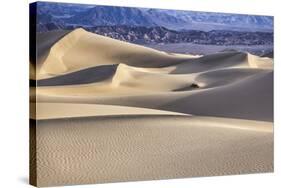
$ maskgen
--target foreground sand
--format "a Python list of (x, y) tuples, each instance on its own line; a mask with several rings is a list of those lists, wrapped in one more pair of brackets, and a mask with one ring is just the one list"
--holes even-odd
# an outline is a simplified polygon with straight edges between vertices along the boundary
[(164, 115), (132, 115), (130, 116), (118, 116), (96, 117), (65, 119), (42, 120), (38, 122), (37, 139), (38, 149), (37, 162), (38, 184), (43, 186), (54, 185), (94, 183), (170, 178), (235, 174), (268, 172), (273, 170), (273, 150), (272, 123), (219, 118), (174, 116)]
[(196, 56), (176, 54), (170, 54), (104, 37), (87, 32), (80, 28), (62, 37), (61, 33), (52, 39), (61, 38), (49, 49), (44, 49), (39, 68), (32, 78), (36, 77), (38, 87), (32, 89), (31, 101), (36, 102), (37, 110), (31, 113), (31, 119), (37, 120), (36, 132), (37, 148), (35, 167), (37, 174), (37, 186), (44, 186), (71, 184), (94, 183), (203, 176), (266, 172), (273, 172), (273, 60), (269, 58), (262, 58), (241, 52), (224, 52), (203, 56)]

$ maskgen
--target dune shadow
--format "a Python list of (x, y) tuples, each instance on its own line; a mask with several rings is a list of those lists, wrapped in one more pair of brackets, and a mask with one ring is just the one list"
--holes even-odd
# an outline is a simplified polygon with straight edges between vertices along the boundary
[(219, 53), (207, 55), (192, 60), (188, 62), (184, 62), (178, 65), (175, 70), (172, 71), (171, 74), (184, 74), (208, 71), (219, 68), (226, 68), (234, 66), (245, 60), (246, 57), (247, 59), (247, 54), (240, 52), (219, 52)]
[(114, 65), (106, 65), (95, 67), (89, 68), (71, 73), (64, 75), (57, 76), (52, 78), (42, 79), (37, 81), (37, 86), (57, 86), (64, 85), (85, 84), (99, 82), (105, 80), (112, 77), (114, 74), (117, 68), (118, 64)]
[(197, 84), (195, 83), (191, 83), (193, 84), (186, 86), (172, 90), (172, 91), (177, 92), (184, 91), (188, 91), (196, 89), (199, 89), (201, 87)]
[(57, 31), (51, 31), (44, 33), (38, 33), (36, 34), (37, 44), (36, 42), (37, 50), (37, 59), (36, 63), (37, 65), (40, 64), (45, 61), (46, 58), (48, 57), (51, 47), (57, 42), (69, 33), (72, 31), (64, 30), (59, 30)]

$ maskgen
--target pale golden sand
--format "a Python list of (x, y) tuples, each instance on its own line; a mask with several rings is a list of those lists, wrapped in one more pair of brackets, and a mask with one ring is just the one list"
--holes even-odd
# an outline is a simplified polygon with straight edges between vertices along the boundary
[(115, 116), (66, 119), (43, 120), (38, 122), (37, 137), (38, 154), (37, 154), (38, 184), (42, 186), (71, 184), (98, 183), (121, 181), (143, 180), (200, 176), (208, 176), (234, 174), (268, 172), (273, 170), (273, 149), (272, 124), (265, 122), (202, 117), (192, 117), (161, 115), (133, 115), (131, 116)]
[(41, 103), (33, 104), (32, 105), (37, 105), (36, 112), (31, 112), (31, 119), (41, 120), (52, 119), (64, 118), (83, 117), (105, 116), (134, 115), (171, 115), (186, 116), (190, 116), (189, 114), (179, 113), (167, 111), (157, 110), (145, 108), (131, 107), (120, 106), (114, 105), (108, 105), (86, 104), (64, 103)]
[(203, 56), (196, 56), (177, 54), (169, 54), (140, 46), (119, 41), (87, 32), (81, 29), (77, 29), (56, 42), (46, 54), (36, 74), (38, 87), (31, 92), (31, 100), (36, 103), (37, 111), (31, 112), (31, 119), (38, 119), (36, 129), (37, 149), (36, 158), (37, 186), (43, 186), (140, 180), (251, 173), (273, 172), (273, 59), (263, 58), (240, 52), (224, 52)]

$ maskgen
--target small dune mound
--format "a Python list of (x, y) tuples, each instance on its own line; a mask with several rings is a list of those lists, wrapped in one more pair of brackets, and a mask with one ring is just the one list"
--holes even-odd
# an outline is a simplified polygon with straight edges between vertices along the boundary
[(182, 63), (176, 66), (176, 69), (171, 73), (176, 74), (186, 74), (197, 73), (214, 70), (230, 68), (249, 68), (249, 65), (247, 61), (247, 54), (242, 52), (218, 52), (220, 53), (211, 54), (196, 58)]
[(130, 67), (124, 64), (119, 64), (114, 75), (112, 79), (112, 85), (113, 87), (117, 87), (121, 85), (121, 84), (124, 85), (128, 84), (128, 82), (129, 82), (133, 79), (135, 78), (133, 77), (137, 75), (133, 75), (133, 72), (136, 72), (134, 68), (132, 67)]
[(226, 69), (216, 70), (198, 74), (199, 75), (195, 77), (195, 81), (196, 81), (200, 83), (204, 83), (206, 89), (207, 88), (215, 87), (219, 86), (223, 86), (241, 81), (242, 81), (253, 76), (259, 75), (261, 73), (265, 73), (269, 72), (268, 70), (247, 68), (249, 69), (241, 68), (236, 68), (232, 69)]
[(124, 64), (119, 64), (113, 77), (112, 78), (112, 84), (111, 84), (113, 88), (124, 87), (134, 88), (134, 89), (152, 92), (153, 91), (174, 91), (175, 89), (184, 87), (187, 84), (191, 85), (192, 83), (192, 79), (184, 79), (185, 75), (176, 75), (158, 71), (155, 69), (152, 70), (148, 68), (140, 68), (131, 66)]
[(273, 67), (273, 59), (266, 57), (261, 57), (253, 55), (248, 53), (247, 56), (247, 62), (248, 62), (250, 67), (254, 68), (265, 69), (271, 69), (272, 71)]
[(148, 80), (149, 78), (153, 78), (154, 77), (161, 80), (165, 75), (166, 74), (161, 74), (161, 71), (158, 72), (156, 69), (151, 70), (148, 68), (142, 68), (130, 66), (122, 63), (120, 63), (117, 67), (115, 73), (112, 78), (112, 86), (115, 87), (121, 86), (134, 87), (139, 87), (143, 86), (144, 87), (148, 87), (156, 81), (152, 79)]
[(248, 53), (233, 51), (234, 52), (230, 51), (225, 52), (219, 52), (214, 54), (210, 54), (184, 62), (176, 66), (176, 69), (171, 72), (174, 74), (185, 74), (198, 73), (217, 70), (235, 68), (242, 68), (259, 69), (263, 69), (272, 70), (273, 68), (273, 61), (271, 58), (263, 57), (256, 56)]

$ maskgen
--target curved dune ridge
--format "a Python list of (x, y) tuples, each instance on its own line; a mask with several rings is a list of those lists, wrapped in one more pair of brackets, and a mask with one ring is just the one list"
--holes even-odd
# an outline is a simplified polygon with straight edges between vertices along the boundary
[(267, 172), (273, 171), (273, 59), (255, 56), (247, 53), (234, 51), (223, 52), (202, 56), (195, 56), (184, 54), (170, 54), (141, 46), (120, 41), (88, 32), (82, 29), (77, 29), (71, 32), (53, 33), (52, 43), (44, 46), (45, 52), (36, 75), (37, 88), (32, 88), (31, 101), (36, 102), (36, 111), (30, 113), (30, 118), (37, 121), (37, 162), (38, 186), (45, 186), (84, 183), (97, 183), (121, 181), (172, 178), (199, 176)]
[(171, 55), (141, 46), (127, 43), (88, 32), (82, 29), (76, 29), (64, 37), (51, 47), (49, 54), (38, 73), (39, 78), (62, 74), (100, 65), (116, 64), (123, 63), (146, 67), (160, 67), (179, 62), (192, 58), (190, 55)]
[(156, 110), (150, 109), (133, 107), (129, 107), (113, 105), (108, 105), (86, 104), (79, 104), (57, 103), (38, 103), (31, 105), (36, 105), (37, 111), (35, 112), (31, 112), (31, 118), (39, 120), (54, 119), (67, 118), (80, 117), (84, 117), (107, 116), (116, 116), (120, 115), (124, 116), (129, 115), (164, 115), (191, 116), (183, 113), (177, 113), (169, 111)]

